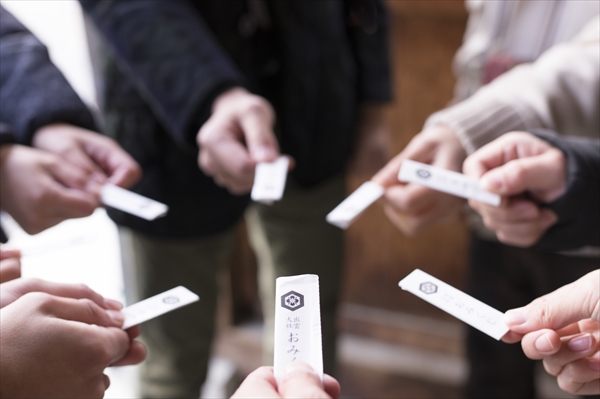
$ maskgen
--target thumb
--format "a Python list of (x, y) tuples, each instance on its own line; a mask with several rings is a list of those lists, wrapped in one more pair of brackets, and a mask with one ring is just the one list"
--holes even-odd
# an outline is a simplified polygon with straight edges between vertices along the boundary
[(505, 321), (512, 331), (520, 334), (524, 334), (546, 328), (548, 329), (557, 330), (581, 320), (592, 319), (600, 322), (600, 269), (588, 274), (576, 281), (537, 299), (524, 307), (507, 311), (505, 315)]
[(331, 398), (325, 391), (323, 385), (319, 377), (310, 365), (301, 361), (293, 361), (285, 367), (283, 376), (281, 378), (278, 388), (280, 395), (284, 398), (291, 398), (295, 397), (308, 398)]
[[(483, 189), (505, 196), (515, 195), (528, 191), (539, 191), (546, 192), (560, 190), (565, 184), (566, 176), (564, 170), (564, 158), (559, 150), (550, 150), (542, 154), (531, 157), (514, 159), (501, 166), (491, 170), (484, 174), (481, 178), (480, 184)], [(557, 157), (562, 157), (562, 159), (557, 159)]]
[(254, 106), (249, 111), (244, 113), (239, 116), (239, 124), (243, 131), (246, 144), (251, 157), (256, 162), (273, 162), (279, 155), (279, 146), (273, 130), (274, 117), (273, 110), (265, 100), (265, 104)]

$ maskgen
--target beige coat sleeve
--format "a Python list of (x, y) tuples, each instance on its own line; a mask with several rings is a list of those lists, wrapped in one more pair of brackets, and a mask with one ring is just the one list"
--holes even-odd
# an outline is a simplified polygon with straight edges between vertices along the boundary
[(468, 153), (472, 152), (506, 132), (517, 130), (529, 130), (535, 128), (546, 128), (568, 135), (600, 137), (600, 18), (594, 18), (572, 41), (554, 46), (533, 63), (520, 65), (480, 89), (468, 99), (432, 115), (426, 122), (425, 127), (440, 124), (447, 125), (455, 131)]

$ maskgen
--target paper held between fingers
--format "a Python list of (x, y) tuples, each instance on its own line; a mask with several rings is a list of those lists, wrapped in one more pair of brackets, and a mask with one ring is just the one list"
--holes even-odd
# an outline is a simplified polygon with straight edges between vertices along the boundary
[(317, 275), (307, 275), (281, 277), (276, 280), (276, 292), (274, 338), (274, 369), (275, 377), (279, 382), (286, 364), (299, 359), (309, 364), (323, 380), (323, 367), (319, 286), (319, 280)]
[(327, 222), (336, 226), (342, 229), (347, 229), (355, 219), (373, 203), (383, 196), (385, 189), (381, 186), (375, 183), (369, 181), (364, 183), (326, 216)]
[(504, 313), (501, 312), (419, 269), (416, 269), (399, 282), (399, 286), (404, 290), (408, 291), (426, 301), (497, 340), (500, 340), (509, 330), (504, 321)]
[(268, 163), (259, 163), (256, 167), (254, 182), (251, 193), (252, 200), (266, 204), (271, 205), (274, 201), (278, 201), (282, 199), (286, 183), (289, 164), (289, 158), (285, 156), (281, 156), (276, 161)]
[(166, 215), (169, 209), (167, 205), (114, 185), (110, 184), (105, 184), (101, 190), (101, 200), (104, 205), (120, 210), (150, 221)]
[(122, 312), (125, 318), (122, 329), (127, 329), (187, 305), (200, 300), (199, 296), (182, 286), (179, 286), (162, 293), (146, 299), (122, 309)]
[(494, 206), (499, 206), (502, 198), (498, 195), (487, 191), (480, 188), (478, 180), (457, 172), (452, 171), (410, 160), (403, 160), (398, 176), (399, 181), (404, 182), (420, 184), (429, 188), (463, 198), (471, 199)]

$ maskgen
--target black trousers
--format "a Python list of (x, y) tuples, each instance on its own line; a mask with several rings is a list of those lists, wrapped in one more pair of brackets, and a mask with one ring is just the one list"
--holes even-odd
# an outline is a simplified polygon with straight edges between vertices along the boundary
[[(596, 258), (573, 257), (527, 249), (522, 249), (480, 239), (473, 235), (471, 241), (468, 277), (468, 291), (474, 297), (503, 312), (509, 309), (524, 306), (533, 300), (581, 277), (591, 271), (600, 268), (600, 260)], [(469, 328), (467, 339), (467, 354), (471, 369), (466, 391), (466, 398), (535, 398), (534, 369), (535, 362), (525, 357), (519, 344), (508, 345), (502, 342), (497, 342), (479, 331)]]

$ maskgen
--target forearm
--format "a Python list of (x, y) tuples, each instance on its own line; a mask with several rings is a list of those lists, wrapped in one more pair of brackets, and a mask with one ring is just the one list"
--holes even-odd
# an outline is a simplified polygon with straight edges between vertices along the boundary
[(45, 125), (58, 122), (67, 123), (89, 129), (95, 129), (94, 121), (90, 112), (68, 83), (62, 74), (51, 62), (46, 47), (8, 12), (0, 8), (0, 74), (0, 120), (10, 126), (17, 142), (30, 145), (34, 131)]
[(556, 46), (547, 52), (534, 63), (519, 66), (508, 72), (480, 90), (470, 98), (430, 117), (425, 125), (443, 124), (453, 128), (466, 150), (470, 153), (508, 131), (527, 131), (537, 128), (547, 128), (567, 135), (580, 134), (595, 136), (599, 128), (599, 118), (597, 110), (600, 106), (598, 95), (600, 78), (598, 28), (598, 20), (594, 20), (574, 41)]
[(220, 93), (234, 86), (244, 86), (244, 81), (241, 75), (216, 42), (208, 27), (187, 1), (177, 0), (167, 1), (124, 1), (80, 0), (81, 4), (105, 39), (119, 65), (136, 86), (153, 111), (180, 145), (195, 145), (195, 135), (209, 114), (212, 101)]

